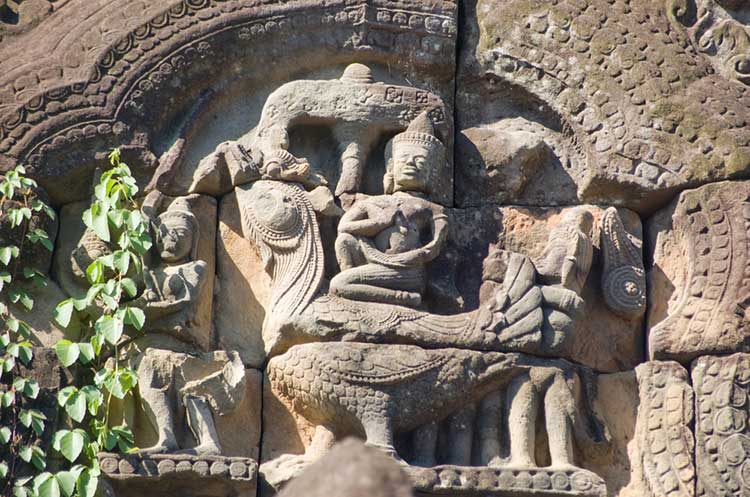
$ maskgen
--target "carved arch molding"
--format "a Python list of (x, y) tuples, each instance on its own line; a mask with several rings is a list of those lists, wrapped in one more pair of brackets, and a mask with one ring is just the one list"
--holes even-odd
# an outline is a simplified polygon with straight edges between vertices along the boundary
[[(80, 290), (79, 255), (88, 242), (79, 216), (106, 150), (118, 145), (147, 193), (143, 204), (155, 227), (194, 228), (190, 255), (154, 257), (147, 275), (175, 311), (154, 315), (150, 332), (163, 338), (152, 351), (128, 359), (158, 389), (171, 392), (165, 417), (133, 414), (141, 445), (159, 449), (125, 457), (102, 454), (102, 466), (115, 496), (204, 486), (201, 495), (271, 495), (325, 453), (333, 441), (354, 434), (403, 462), (417, 493), (452, 495), (659, 496), (750, 495), (749, 363), (750, 315), (750, 5), (730, 0), (9, 0), (0, 4), (0, 171), (23, 163), (61, 215), (54, 255), (42, 261), (52, 278), (48, 305)], [(430, 178), (416, 187), (393, 170), (399, 146), (422, 147)], [(30, 317), (42, 345), (50, 346), (62, 334)], [(351, 226), (368, 221), (388, 225), (373, 235)], [(402, 233), (427, 227), (418, 244)], [(164, 418), (173, 425), (173, 440), (163, 441)], [(145, 404), (162, 402), (144, 391)], [(157, 378), (167, 368), (171, 381)]]

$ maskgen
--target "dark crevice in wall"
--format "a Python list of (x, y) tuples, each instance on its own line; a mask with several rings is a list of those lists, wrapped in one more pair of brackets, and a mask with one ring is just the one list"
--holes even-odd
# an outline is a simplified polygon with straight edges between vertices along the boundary
[(464, 12), (466, 1), (459, 1), (457, 7), (457, 19), (456, 38), (454, 56), (453, 87), (453, 99), (452, 103), (454, 134), (452, 181), (452, 201), (451, 205), (456, 206), (457, 190), (456, 192), (457, 170), (457, 165), (459, 160), (456, 143), (458, 139), (458, 92), (459, 86), (458, 82), (460, 58), (462, 48), (461, 44), (462, 40), (461, 33), (462, 22), (466, 13)]
[[(14, 25), (18, 24), (20, 20), (18, 12), (18, 7), (16, 3), (9, 0), (1, 0), (0, 7), (0, 23)], [(18, 0), (19, 4), (21, 0)]]

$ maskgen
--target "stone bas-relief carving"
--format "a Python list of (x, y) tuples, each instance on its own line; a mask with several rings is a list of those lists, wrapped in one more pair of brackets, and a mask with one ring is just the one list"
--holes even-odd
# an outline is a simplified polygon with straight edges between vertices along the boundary
[[(171, 453), (182, 452), (200, 455), (217, 455), (222, 453), (215, 418), (230, 413), (241, 403), (246, 392), (245, 369), (237, 352), (203, 352), (201, 339), (207, 335), (205, 328), (211, 324), (200, 320), (201, 301), (210, 305), (212, 295), (204, 293), (210, 275), (207, 262), (198, 259), (199, 242), (202, 236), (199, 222), (185, 198), (177, 198), (153, 220), (155, 260), (148, 265), (143, 275), (143, 291), (132, 303), (144, 309), (147, 323), (142, 344), (137, 339), (133, 344), (129, 359), (140, 378), (139, 393), (148, 422), (156, 433), (156, 441), (152, 446), (141, 449), (147, 453)], [(181, 448), (176, 433), (178, 426), (176, 412), (183, 409), (186, 423), (195, 440), (195, 446)], [(145, 199), (145, 209), (157, 211), (162, 195), (156, 192)]]
[[(666, 0), (662, 2), (623, 0), (560, 0), (553, 3), (522, 0), (479, 0), (466, 3), (459, 30), (461, 52), (458, 56), (456, 119), (461, 153), (456, 158), (457, 204), (472, 207), (488, 201), (529, 205), (564, 205), (585, 202), (621, 205), (648, 214), (672, 199), (675, 190), (724, 179), (748, 176), (748, 90), (736, 80), (747, 76), (747, 7), (744, 3), (712, 0)], [(518, 152), (509, 157), (508, 148), (492, 145), (512, 141)]]
[(655, 358), (671, 358), (684, 362), (702, 354), (726, 353), (747, 348), (746, 313), (748, 294), (748, 225), (750, 186), (747, 182), (719, 182), (681, 193), (669, 207), (658, 213), (648, 221), (647, 228), (653, 241), (653, 264), (649, 271), (650, 286), (649, 339), (650, 355)]
[(673, 9), (675, 21), (689, 28), (688, 32), (701, 52), (707, 55), (712, 61), (717, 72), (730, 79), (735, 79), (745, 84), (750, 84), (750, 61), (748, 54), (750, 47), (750, 31), (747, 26), (747, 19), (750, 12), (745, 2), (729, 0), (705, 0), (694, 2), (694, 5), (685, 5), (681, 11), (679, 5), (673, 5), (674, 2), (667, 2), (668, 7)]
[(750, 488), (748, 477), (750, 463), (748, 463), (748, 377), (750, 356), (740, 353), (724, 357), (706, 356), (698, 358), (692, 363), (692, 376), (696, 399), (696, 451), (697, 487), (698, 495), (716, 496), (723, 495), (748, 495)]
[[(679, 496), (745, 494), (745, 356), (718, 356), (745, 351), (745, 261), (747, 149), (747, 8), (741, 2), (718, 0), (648, 2), (644, 0), (467, 1), (355, 0), (257, 2), (192, 0), (27, 1), (9, 3), (19, 23), (0, 14), (0, 167), (23, 163), (45, 189), (61, 218), (48, 286), (35, 314), (80, 291), (88, 262), (109, 251), (79, 223), (97, 155), (118, 144), (134, 165), (156, 241), (134, 299), (147, 313), (148, 329), (122, 355), (141, 375), (138, 398), (117, 413), (136, 430), (139, 454), (100, 456), (110, 495), (270, 495), (325, 454), (335, 441), (353, 434), (402, 467), (417, 495)], [(62, 333), (29, 316), (41, 344), (51, 345)]]
[(392, 142), (392, 158), (389, 162), (384, 187), (386, 195), (364, 199), (357, 202), (344, 214), (339, 222), (335, 249), (340, 272), (331, 281), (331, 293), (347, 299), (383, 303), (416, 308), (420, 306), (427, 279), (425, 266), (439, 255), (447, 234), (447, 217), (438, 206), (421, 198), (430, 193), (432, 179), (441, 169), (446, 160), (444, 146), (434, 135), (430, 121), (426, 114), (421, 114), (404, 133), (397, 135)]
[[(643, 317), (646, 291), (641, 249), (643, 235), (639, 217), (626, 209), (604, 209), (594, 206), (558, 208), (530, 208), (509, 206), (472, 209), (448, 209), (450, 232), (445, 255), (436, 261), (441, 271), (433, 271), (432, 275), (450, 272), (451, 290), (460, 294), (459, 308), (472, 308), (497, 286), (492, 280), (498, 280), (493, 249), (502, 249), (522, 253), (531, 258), (539, 274), (539, 279), (549, 286), (562, 287), (563, 273), (567, 285), (576, 290), (583, 302), (575, 333), (569, 335), (557, 353), (602, 372), (613, 372), (631, 368), (643, 360)], [(485, 258), (483, 272), (476, 264), (476, 258)], [(492, 248), (486, 248), (489, 240)]]
[(115, 454), (102, 453), (99, 458), (101, 470), (108, 478), (99, 490), (105, 495), (125, 496), (155, 495), (154, 490), (177, 495), (193, 495), (199, 497), (207, 497), (219, 495), (237, 495), (242, 496), (255, 494), (257, 478), (257, 464), (254, 460), (240, 457), (200, 456), (178, 454), (130, 455), (125, 457)]
[(678, 363), (667, 361), (653, 361), (639, 365), (636, 370), (640, 400), (635, 431), (635, 443), (632, 449), (633, 477), (625, 494), (659, 496), (683, 496), (688, 497), (696, 495), (695, 488), (694, 437), (692, 429), (694, 415), (693, 392), (689, 384), (687, 371)]
[[(172, 198), (155, 191), (144, 198), (142, 209), (150, 219), (153, 247), (145, 258), (143, 272), (135, 275), (138, 293), (129, 303), (144, 310), (147, 323), (142, 333), (134, 336), (121, 351), (121, 359), (137, 372), (139, 380), (135, 400), (124, 404), (120, 413), (114, 415), (133, 428), (139, 455), (137, 461), (112, 455), (103, 456), (102, 461), (114, 466), (104, 471), (114, 479), (113, 486), (120, 493), (134, 492), (151, 480), (175, 471), (192, 471), (195, 478), (206, 478), (206, 496), (222, 488), (255, 488), (255, 462), (234, 461), (231, 456), (257, 456), (258, 430), (252, 427), (243, 438), (232, 433), (237, 423), (259, 421), (260, 375), (246, 370), (238, 353), (233, 351), (210, 350), (213, 276), (214, 272), (216, 203), (213, 199), (196, 195)], [(65, 291), (77, 297), (84, 291), (85, 267), (98, 257), (112, 252), (113, 248), (78, 223), (70, 233), (66, 233), (56, 254), (55, 272)], [(73, 216), (80, 218), (80, 207), (62, 211), (64, 221)], [(124, 487), (116, 482), (137, 477), (140, 482)], [(235, 466), (242, 463), (248, 467), (241, 475)]]
[[(363, 435), (367, 443), (400, 458), (395, 445), (395, 433), (421, 429), (452, 414), (468, 401), (477, 401), (490, 392), (507, 389), (508, 454), (504, 458), (499, 451), (483, 464), (537, 469), (535, 437), (540, 409), (544, 414), (551, 470), (575, 468), (574, 445), (605, 441), (603, 432), (590, 432), (597, 425), (584, 401), (591, 393), (581, 386), (587, 373), (564, 361), (538, 360), (522, 355), (498, 352), (515, 350), (552, 354), (575, 332), (575, 309), (583, 303), (575, 290), (580, 291), (590, 268), (593, 249), (590, 237), (580, 230), (591, 231), (592, 214), (576, 211), (561, 225), (574, 235), (558, 256), (552, 248), (544, 256), (549, 282), (557, 277), (559, 284), (540, 285), (533, 261), (521, 254), (504, 251), (493, 253), (497, 263), (487, 274), (494, 288), (483, 292), (490, 297), (475, 311), (447, 315), (433, 314), (420, 309), (424, 278), (423, 265), (438, 256), (446, 233), (447, 218), (439, 207), (419, 197), (429, 191), (428, 177), (443, 148), (422, 114), (407, 129), (392, 140), (393, 163), (387, 169), (385, 196), (358, 198), (341, 219), (335, 248), (340, 270), (330, 282), (330, 294), (323, 288), (323, 250), (313, 206), (301, 185), (263, 179), (235, 189), (245, 235), (253, 239), (272, 278), (271, 304), (264, 324), (264, 339), (271, 358), (266, 369), (272, 389), (299, 415), (315, 426), (315, 435), (304, 455), (286, 455), (263, 464), (264, 479), (272, 484), (279, 484), (319, 457), (332, 441), (347, 434)], [(423, 432), (416, 458), (435, 462), (435, 436)], [(586, 490), (603, 486), (599, 478), (578, 468)], [(336, 341), (342, 338), (360, 343), (296, 344), (307, 341)], [(616, 243), (611, 227), (603, 231), (607, 243)], [(393, 345), (394, 340), (414, 345)], [(500, 446), (499, 439), (487, 443)]]

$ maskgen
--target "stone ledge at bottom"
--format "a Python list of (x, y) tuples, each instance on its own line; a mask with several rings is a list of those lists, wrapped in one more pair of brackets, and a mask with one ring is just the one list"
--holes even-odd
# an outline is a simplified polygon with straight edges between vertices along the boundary
[(108, 453), (100, 453), (98, 457), (101, 469), (114, 493), (118, 497), (147, 497), (161, 495), (166, 491), (199, 497), (204, 496), (222, 495), (255, 496), (258, 467), (257, 462), (251, 458), (218, 456), (200, 456), (184, 454), (134, 454), (124, 455)]

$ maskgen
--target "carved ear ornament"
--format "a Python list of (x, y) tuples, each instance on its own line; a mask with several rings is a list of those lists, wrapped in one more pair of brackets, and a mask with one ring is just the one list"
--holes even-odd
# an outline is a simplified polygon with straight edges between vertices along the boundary
[(615, 313), (626, 319), (637, 319), (645, 313), (646, 301), (646, 283), (640, 247), (636, 246), (627, 231), (616, 209), (611, 207), (606, 212), (602, 219), (601, 240), (604, 262), (601, 285), (606, 305)]

